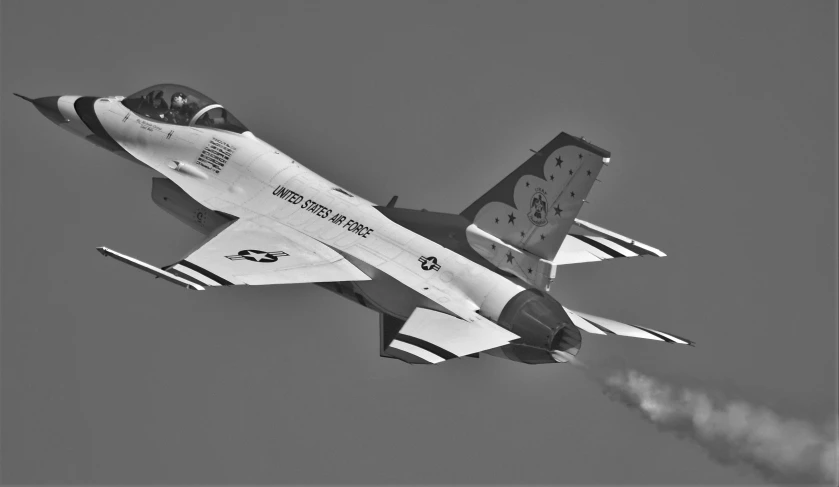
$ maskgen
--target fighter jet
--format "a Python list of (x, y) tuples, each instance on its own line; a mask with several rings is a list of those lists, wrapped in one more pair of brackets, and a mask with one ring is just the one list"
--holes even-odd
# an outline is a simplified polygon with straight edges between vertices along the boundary
[(151, 199), (166, 212), (207, 237), (200, 246), (175, 263), (158, 267), (102, 246), (98, 252), (191, 291), (226, 286), (314, 283), (380, 314), (380, 355), (412, 364), (434, 364), (460, 357), (477, 357), (480, 353), (530, 364), (567, 362), (580, 352), (583, 333), (617, 335), (688, 345), (694, 342), (665, 332), (619, 322), (566, 308), (548, 293), (558, 266), (638, 256), (665, 256), (660, 250), (576, 218), (601, 169), (610, 162), (610, 153), (581, 138), (562, 132), (458, 215), (395, 207), (396, 197), (383, 207), (323, 178), (253, 134), (221, 104), (186, 86), (160, 83), (127, 97), (55, 96), (33, 99), (17, 94), (60, 127), (130, 161), (154, 169), (161, 177), (152, 178)]

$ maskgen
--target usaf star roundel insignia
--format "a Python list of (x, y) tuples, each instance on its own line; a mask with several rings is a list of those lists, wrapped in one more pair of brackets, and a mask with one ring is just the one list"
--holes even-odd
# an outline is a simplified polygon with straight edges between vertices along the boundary
[(230, 260), (246, 260), (261, 263), (272, 263), (277, 261), (279, 257), (288, 256), (287, 252), (281, 251), (266, 252), (259, 250), (240, 250), (237, 255), (229, 255), (225, 257)]
[(437, 263), (437, 258), (433, 256), (427, 257), (421, 256), (418, 260), (421, 264), (421, 269), (428, 271), (432, 270), (437, 271), (442, 267)]

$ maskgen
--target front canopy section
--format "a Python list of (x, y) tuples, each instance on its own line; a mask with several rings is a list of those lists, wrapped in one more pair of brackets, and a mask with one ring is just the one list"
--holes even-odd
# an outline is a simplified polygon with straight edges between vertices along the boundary
[(159, 84), (144, 89), (122, 100), (123, 105), (139, 115), (159, 122), (187, 126), (197, 126), (229, 131), (237, 133), (243, 133), (249, 131), (244, 125), (222, 106), (202, 93), (182, 85), (170, 84)]

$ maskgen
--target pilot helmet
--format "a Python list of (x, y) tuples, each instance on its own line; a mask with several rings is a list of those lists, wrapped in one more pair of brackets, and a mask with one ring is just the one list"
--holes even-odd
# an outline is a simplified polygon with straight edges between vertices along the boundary
[(154, 105), (158, 103), (165, 103), (163, 97), (163, 91), (161, 90), (157, 90), (149, 93), (149, 98), (152, 104)]
[(171, 100), (171, 106), (174, 108), (179, 108), (187, 104), (187, 95), (181, 92), (177, 92), (172, 95)]

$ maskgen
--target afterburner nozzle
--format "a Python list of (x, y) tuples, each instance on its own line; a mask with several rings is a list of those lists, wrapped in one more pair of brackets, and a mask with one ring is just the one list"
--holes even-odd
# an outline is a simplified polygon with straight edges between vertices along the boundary
[(564, 363), (568, 362), (576, 366), (583, 366), (582, 362), (571, 353), (567, 351), (556, 350), (552, 350), (551, 355), (557, 363)]

